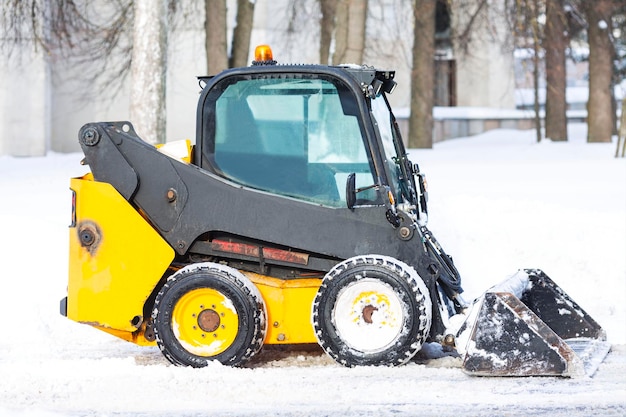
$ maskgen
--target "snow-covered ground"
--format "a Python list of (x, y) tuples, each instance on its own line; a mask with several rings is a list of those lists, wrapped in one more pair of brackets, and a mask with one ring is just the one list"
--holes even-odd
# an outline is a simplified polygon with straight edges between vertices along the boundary
[(387, 415), (490, 416), (496, 415), (519, 416), (621, 416), (626, 415), (626, 181), (626, 159), (614, 159), (615, 144), (585, 144), (585, 125), (571, 125), (569, 143), (534, 142), (534, 132), (497, 130), (469, 138), (456, 139), (437, 144), (434, 150), (412, 150), (412, 158), (427, 173), (430, 193), (430, 227), (463, 274), (466, 299), (471, 299), (519, 268), (532, 267), (541, 268), (605, 328), (614, 348), (592, 378), (476, 378), (461, 373), (458, 360), (450, 358), (395, 368), (367, 367), (349, 369), (338, 366), (318, 350), (306, 352), (265, 351), (246, 369), (235, 369), (215, 364), (199, 370), (171, 366), (155, 348), (140, 348), (59, 315), (59, 301), (65, 294), (67, 267), (67, 240), (70, 211), (69, 177), (84, 173), (79, 154), (53, 154), (43, 158), (0, 158), (0, 229), (1, 267), (0, 332), (0, 416), (20, 417), (101, 416), (316, 415), (383, 416)]

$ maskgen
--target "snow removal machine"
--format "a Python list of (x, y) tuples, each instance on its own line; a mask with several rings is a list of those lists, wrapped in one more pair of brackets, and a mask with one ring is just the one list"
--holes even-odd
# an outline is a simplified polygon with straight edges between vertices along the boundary
[[(232, 366), (245, 365), (263, 346), (318, 344), (331, 357), (344, 366), (407, 364), (426, 345), (459, 352), (467, 374), (512, 376), (539, 375), (573, 376), (591, 374), (610, 350), (603, 329), (540, 269), (521, 270), (471, 303), (463, 302), (460, 274), (427, 226), (427, 190), (424, 176), (409, 158), (387, 96), (395, 89), (394, 73), (365, 66), (277, 65), (268, 46), (260, 46), (251, 67), (230, 69), (211, 77), (201, 77), (195, 143), (186, 140), (155, 147), (139, 138), (130, 122), (87, 123), (78, 134), (88, 174), (71, 180), (72, 218), (69, 233), (69, 278), (67, 296), (61, 300), (61, 313), (71, 320), (89, 325), (139, 345), (157, 345), (167, 359), (176, 365), (202, 367), (213, 360)], [(458, 317), (466, 317), (463, 326), (452, 326)]]

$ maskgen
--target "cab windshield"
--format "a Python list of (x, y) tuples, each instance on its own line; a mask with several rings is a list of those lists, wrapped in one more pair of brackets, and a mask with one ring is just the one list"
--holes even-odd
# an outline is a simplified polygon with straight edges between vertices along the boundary
[[(367, 187), (375, 184), (374, 165), (364, 141), (363, 127), (357, 116), (356, 98), (350, 89), (334, 78), (322, 75), (281, 74), (281, 77), (233, 77), (210, 93), (213, 97), (207, 101), (215, 103), (207, 115), (212, 121), (203, 152), (216, 172), (229, 180), (248, 187), (331, 207), (346, 207), (346, 181), (350, 173), (356, 173), (357, 187)], [(359, 194), (360, 204), (377, 204), (379, 198), (375, 190)]]

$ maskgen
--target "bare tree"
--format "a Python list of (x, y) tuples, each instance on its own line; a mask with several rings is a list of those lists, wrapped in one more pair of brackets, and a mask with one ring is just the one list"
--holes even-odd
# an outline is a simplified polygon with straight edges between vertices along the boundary
[[(617, 35), (614, 40), (614, 44), (616, 52), (616, 68), (614, 76), (617, 84), (626, 78), (626, 2), (622, 2), (621, 4), (617, 3), (614, 15), (614, 26), (617, 30)], [(623, 95), (621, 105), (621, 115), (619, 125), (617, 145), (615, 156), (626, 157), (626, 95), (623, 90)], [(621, 156), (620, 154), (621, 147)]]
[(254, 2), (249, 0), (237, 0), (237, 9), (236, 26), (233, 32), (233, 37), (229, 64), (230, 68), (247, 66), (249, 63), (248, 58), (250, 47), (250, 39), (253, 25), (254, 11)]
[(21, 78), (15, 71), (20, 71), (23, 65), (26, 79), (36, 71), (41, 75), (45, 75), (30, 93), (33, 98), (27, 102), (37, 112), (31, 116), (38, 119), (39, 129), (27, 125), (26, 119), (19, 119), (4, 128), (24, 131), (24, 140), (12, 147), (13, 151), (24, 155), (43, 154), (50, 150), (65, 151), (70, 150), (64, 141), (59, 142), (52, 122), (60, 112), (66, 113), (68, 109), (49, 106), (42, 100), (37, 103), (35, 97), (55, 99), (49, 94), (66, 81), (72, 85), (72, 93), (77, 99), (91, 103), (97, 94), (100, 104), (119, 92), (129, 68), (132, 34), (127, 28), (132, 27), (133, 15), (132, 1), (128, 0), (114, 0), (107, 2), (87, 2), (83, 0), (14, 0), (0, 2), (0, 50), (10, 72)]
[(542, 138), (542, 122), (540, 96), (540, 83), (542, 71), (541, 70), (543, 62), (541, 58), (542, 52), (541, 46), (543, 37), (543, 31), (540, 22), (540, 18), (544, 13), (544, 0), (508, 0), (505, 9), (508, 15), (507, 19), (509, 23), (509, 28), (514, 40), (516, 47), (528, 51), (532, 51), (531, 59), (532, 73), (534, 124), (536, 136), (536, 141), (540, 142)]
[(465, 54), (469, 52), (474, 29), (478, 23), (480, 15), (489, 7), (489, 2), (486, 0), (468, 0), (448, 0), (453, 4), (456, 10), (456, 14), (464, 14), (464, 24), (459, 29), (455, 36), (456, 38), (457, 49), (461, 52)]
[(589, 97), (587, 105), (588, 119), (588, 142), (611, 142), (614, 122), (611, 87), (614, 51), (611, 39), (611, 19), (616, 3), (612, 0), (597, 0), (595, 1), (582, 1), (586, 13), (588, 25), (589, 55)]
[(320, 19), (320, 63), (326, 66), (329, 62), (330, 56), (330, 48), (335, 28), (335, 20), (337, 8), (337, 0), (319, 0), (321, 16)]
[(414, 30), (413, 53), (413, 63), (411, 73), (411, 94), (409, 128), (409, 136), (408, 143), (409, 147), (424, 148), (433, 148), (433, 118), (434, 94), (434, 58), (435, 36), (435, 18), (436, 0), (414, 0)]
[(227, 9), (226, 0), (205, 0), (205, 14), (206, 18), (205, 23), (207, 68), (208, 74), (216, 74), (228, 68), (227, 31)]
[(541, 38), (538, 18), (540, 13), (538, 0), (532, 0), (532, 7), (529, 8), (530, 14), (533, 55), (533, 77), (534, 99), (534, 117), (536, 137), (536, 141), (540, 142), (542, 138), (542, 126), (540, 112), (539, 86), (540, 72), (540, 40)]
[(621, 149), (621, 157), (625, 157), (626, 151), (626, 95), (623, 96), (622, 103), (622, 109), (620, 123), (620, 127), (618, 133), (618, 137), (616, 150), (615, 157), (620, 157), (620, 147)]
[(336, 13), (335, 36), (335, 52), (332, 58), (332, 63), (335, 65), (343, 63), (362, 64), (365, 44), (365, 35), (367, 12), (367, 0), (339, 0), (337, 6)]
[[(10, 54), (17, 46), (28, 42), (35, 48), (41, 48), (46, 51), (46, 56), (52, 63), (62, 60), (68, 64), (62, 67), (70, 72), (56, 75), (61, 79), (70, 78), (85, 84), (84, 94), (107, 90), (107, 95), (102, 100), (112, 100), (119, 91), (126, 76), (132, 72), (133, 84), (131, 88), (131, 118), (140, 132), (154, 142), (164, 140), (165, 128), (165, 91), (167, 20), (174, 5), (166, 0), (145, 4), (128, 0), (115, 0), (101, 4), (72, 0), (31, 0), (6, 2), (0, 9), (3, 23), (0, 27), (0, 46)], [(161, 120), (151, 122), (158, 130), (147, 130), (142, 113)], [(158, 71), (153, 71), (153, 65), (158, 65)]]
[(164, 143), (166, 127), (166, 103), (165, 99), (166, 83), (167, 41), (167, 5), (166, 0), (136, 0), (135, 5), (135, 16), (133, 30), (133, 49), (131, 71), (130, 117), (138, 134), (146, 141), (152, 143)]
[(545, 136), (554, 141), (566, 141), (567, 137), (566, 68), (566, 49), (568, 42), (565, 11), (564, 6), (564, 0), (546, 0), (546, 15), (545, 34), (543, 44), (545, 51), (546, 85), (545, 120)]
[(27, 45), (44, 50), (46, 58), (51, 61), (63, 60), (71, 64), (77, 73), (67, 74), (68, 77), (79, 78), (92, 89), (119, 89), (130, 67), (132, 47), (132, 33), (126, 29), (132, 27), (134, 16), (133, 2), (129, 0), (114, 0), (96, 7), (92, 4), (74, 0), (23, 0), (0, 3), (0, 49), (15, 59), (20, 59), (17, 47)]

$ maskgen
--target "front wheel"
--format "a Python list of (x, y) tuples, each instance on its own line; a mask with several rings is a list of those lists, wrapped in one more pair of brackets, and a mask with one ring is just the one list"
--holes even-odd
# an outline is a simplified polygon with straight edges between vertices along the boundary
[(256, 287), (239, 271), (219, 264), (203, 263), (183, 268), (169, 278), (156, 297), (152, 316), (157, 344), (166, 358), (176, 365), (199, 367), (206, 366), (209, 360), (216, 360), (224, 364), (235, 366), (242, 365), (260, 350), (266, 333), (266, 312), (262, 298)]
[(402, 262), (390, 257), (373, 255), (354, 257), (338, 264), (325, 276), (313, 304), (312, 318), (316, 337), (321, 347), (334, 359), (345, 366), (372, 365), (400, 365), (409, 361), (421, 348), (429, 333), (432, 313), (432, 307), (427, 287), (414, 269)]

